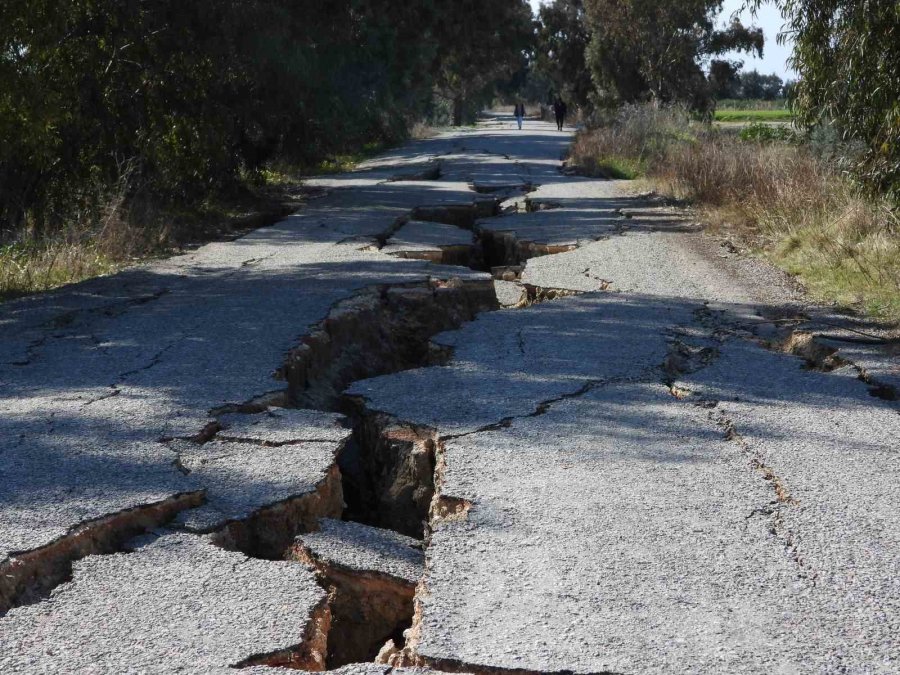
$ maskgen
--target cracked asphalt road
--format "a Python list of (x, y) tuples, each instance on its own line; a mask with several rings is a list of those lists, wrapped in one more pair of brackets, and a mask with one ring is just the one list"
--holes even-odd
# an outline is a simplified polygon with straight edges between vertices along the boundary
[[(499, 309), (431, 339), (449, 359), (351, 382), (346, 392), (366, 410), (431, 432), (438, 441), (437, 499), (467, 504), (463, 518), (432, 518), (426, 531), (425, 571), (402, 666), (473, 672), (771, 673), (900, 671), (900, 439), (899, 408), (882, 393), (900, 386), (897, 358), (861, 344), (829, 343), (848, 362), (829, 373), (816, 371), (802, 358), (778, 351), (787, 330), (823, 331), (857, 324), (805, 303), (783, 276), (759, 262), (727, 254), (682, 214), (631, 192), (627, 183), (563, 176), (557, 169), (570, 136), (533, 121), (520, 134), (509, 119), (492, 117), (477, 127), (410, 144), (345, 175), (313, 180), (329, 193), (284, 221), (234, 241), (0, 307), (0, 568), (13, 582), (0, 589), (0, 669), (4, 672), (218, 672), (257, 656), (295, 649), (295, 665), (328, 667), (311, 653), (325, 596), (304, 564), (248, 558), (204, 533), (315, 492), (348, 442), (352, 423), (329, 411), (277, 411), (287, 384), (274, 378), (291, 350), (333, 319), (334, 308), (368, 290), (402, 285), (434, 298), (443, 286), (491, 283), (489, 272), (430, 262), (444, 250), (493, 241), (472, 263), (521, 267), (520, 280), (496, 281), (503, 307), (535, 288), (579, 293), (520, 309)], [(103, 552), (82, 542), (84, 529), (195, 493), (203, 493), (204, 504), (178, 504), (179, 514), (130, 524)], [(468, 206), (496, 198), (504, 215), (473, 218), (472, 232), (412, 217), (418, 207)], [(58, 579), (37, 590), (26, 588), (52, 551)], [(516, 186), (530, 187), (529, 200), (546, 208), (523, 213), (525, 193)], [(342, 672), (386, 672), (369, 663)], [(125, 543), (147, 527), (154, 536)], [(354, 543), (354, 565), (367, 558)], [(440, 176), (422, 177), (440, 162)], [(364, 360), (371, 344), (354, 347)]]

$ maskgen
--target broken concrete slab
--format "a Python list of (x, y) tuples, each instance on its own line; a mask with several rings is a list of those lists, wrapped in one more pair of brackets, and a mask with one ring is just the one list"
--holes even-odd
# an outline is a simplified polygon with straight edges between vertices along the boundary
[(193, 535), (170, 533), (139, 546), (133, 553), (89, 557), (76, 563), (72, 581), (56, 589), (49, 601), (15, 609), (0, 620), (0, 669), (5, 672), (118, 673), (222, 672), (236, 665), (262, 663), (319, 669), (324, 665), (324, 632), (328, 622), (325, 593), (317, 584), (312, 573), (297, 563), (251, 560), (241, 554), (227, 552)]
[(475, 246), (473, 233), (448, 223), (421, 221), (411, 221), (403, 225), (380, 249), (382, 253), (402, 258), (425, 260), (440, 264), (457, 265), (464, 267), (474, 267), (481, 250)]
[(404, 632), (411, 625), (415, 587), (424, 570), (424, 554), (420, 542), (393, 532), (356, 523), (322, 518), (319, 531), (305, 534), (298, 538), (292, 550), (292, 557), (314, 569), (331, 591), (330, 606), (333, 620), (329, 634), (328, 668), (356, 662), (373, 661), (389, 640), (402, 645)]
[(475, 670), (518, 669), (528, 672), (608, 672), (766, 672), (798, 670), (824, 665), (835, 652), (830, 635), (816, 635), (816, 619), (806, 613), (811, 583), (799, 576), (793, 562), (757, 514), (769, 508), (771, 489), (750, 467), (741, 452), (727, 442), (702, 408), (681, 405), (659, 384), (621, 384), (602, 387), (553, 405), (543, 416), (514, 420), (509, 427), (449, 440), (444, 445), (441, 497), (469, 503), (463, 517), (434, 521), (426, 575), (420, 595), (412, 649), (424, 663), (440, 668), (445, 664), (466, 664)]
[(599, 241), (588, 243), (576, 250), (556, 256), (529, 260), (521, 280), (534, 285), (583, 291), (606, 290), (715, 301), (736, 305), (757, 303), (770, 305), (787, 304), (796, 301), (796, 295), (782, 285), (770, 283), (773, 277), (763, 262), (725, 261), (715, 260), (698, 248), (703, 235), (684, 231), (684, 220), (674, 218)]
[[(172, 443), (170, 448), (178, 454), (179, 465), (192, 481), (206, 492), (206, 501), (201, 507), (180, 512), (175, 523), (195, 532), (212, 532), (233, 521), (239, 521), (258, 514), (264, 508), (279, 505), (284, 509), (298, 509), (303, 512), (295, 514), (283, 525), (288, 531), (281, 536), (290, 542), (290, 525), (314, 524), (317, 517), (323, 515), (339, 515), (343, 506), (339, 475), (332, 469), (342, 443), (302, 442), (274, 447), (245, 443), (212, 440), (202, 446), (185, 441)], [(316, 504), (305, 504), (310, 499)]]
[(328, 568), (339, 567), (350, 571), (375, 573), (394, 578), (412, 585), (418, 582), (424, 570), (424, 554), (421, 541), (384, 529), (371, 527), (363, 524), (324, 518), (319, 521), (319, 530), (300, 535), (296, 541), (295, 552), (302, 550), (304, 558)]
[(408, 222), (399, 229), (381, 250), (385, 253), (396, 253), (404, 251), (427, 250), (440, 249), (441, 246), (448, 246), (471, 245), (473, 241), (472, 232), (446, 223), (413, 220)]
[(541, 304), (522, 312), (504, 311), (482, 315), (459, 330), (438, 335), (432, 341), (453, 350), (453, 358), (448, 365), (417, 369), (356, 382), (345, 393), (364, 399), (367, 409), (389, 413), (400, 420), (437, 429), (443, 436), (469, 433), (509, 418), (532, 414), (543, 402), (573, 394), (592, 382), (661, 377), (660, 367), (667, 353), (667, 329), (693, 322), (693, 312), (703, 305), (644, 296), (589, 294)]
[(350, 433), (345, 419), (342, 415), (325, 413), (313, 410), (274, 408), (270, 407), (264, 412), (256, 414), (241, 414), (235, 413), (219, 415), (217, 419), (220, 429), (214, 436), (221, 441), (247, 442), (270, 446), (277, 446), (302, 442), (342, 443), (347, 440)]
[(494, 286), (499, 304), (504, 307), (514, 307), (520, 304), (527, 294), (526, 289), (519, 283), (510, 281), (494, 280)]

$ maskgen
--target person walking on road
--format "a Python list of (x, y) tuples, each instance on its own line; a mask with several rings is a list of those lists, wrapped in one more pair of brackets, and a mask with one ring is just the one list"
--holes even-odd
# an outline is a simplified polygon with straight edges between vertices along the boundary
[(523, 119), (525, 115), (525, 107), (523, 103), (519, 102), (515, 104), (514, 114), (518, 125), (518, 129), (521, 130), (523, 125)]
[(567, 113), (567, 106), (561, 97), (557, 97), (553, 105), (557, 125), (558, 131), (563, 131), (563, 127), (565, 122), (565, 118)]

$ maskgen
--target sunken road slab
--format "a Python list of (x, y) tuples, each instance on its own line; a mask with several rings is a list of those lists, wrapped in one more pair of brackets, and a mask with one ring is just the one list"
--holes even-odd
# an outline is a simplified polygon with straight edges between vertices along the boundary
[(570, 297), (537, 305), (525, 311), (508, 310), (485, 314), (456, 331), (439, 334), (432, 341), (453, 348), (453, 360), (445, 366), (421, 368), (355, 382), (346, 393), (363, 398), (369, 409), (387, 412), (401, 420), (434, 428), (446, 436), (469, 433), (507, 418), (533, 413), (542, 402), (575, 393), (590, 382), (640, 378), (658, 380), (661, 376), (659, 369), (667, 354), (670, 328), (691, 324), (694, 312), (702, 304), (647, 296), (602, 293)]
[[(621, 226), (621, 216), (616, 212), (622, 205), (634, 202), (621, 197), (621, 191), (608, 181), (582, 179), (578, 178), (561, 181), (557, 178), (554, 182), (543, 185), (527, 196), (527, 200), (538, 209), (533, 212), (521, 211), (490, 220), (478, 220), (476, 229), (492, 232), (510, 232), (517, 240), (532, 242), (539, 245), (563, 247), (581, 245), (615, 233)], [(526, 199), (517, 198), (514, 202), (523, 210)]]
[[(343, 416), (316, 411), (269, 408), (266, 412), (255, 414), (225, 414), (217, 418), (221, 429), (212, 440), (202, 444), (181, 440), (169, 443), (170, 450), (177, 454), (179, 467), (207, 495), (204, 504), (199, 507), (181, 512), (175, 520), (178, 524), (196, 532), (211, 532), (232, 521), (248, 518), (265, 507), (314, 493), (325, 488), (339, 452), (353, 432), (342, 425)], [(326, 510), (340, 511), (340, 490), (327, 487), (334, 492), (330, 499), (339, 502)]]
[(387, 243), (381, 250), (382, 253), (394, 255), (408, 253), (441, 252), (442, 247), (452, 246), (456, 247), (473, 245), (473, 232), (449, 224), (423, 221), (410, 221), (403, 226)]
[(306, 442), (276, 447), (272, 447), (243, 443), (212, 441), (200, 446), (181, 441), (173, 449), (178, 449), (180, 465), (198, 485), (206, 491), (207, 499), (203, 506), (181, 512), (176, 519), (177, 523), (195, 532), (211, 532), (231, 521), (247, 518), (264, 507), (313, 493), (325, 482), (334, 463), (340, 445), (335, 443)]
[(72, 582), (59, 587), (46, 602), (14, 609), (0, 620), (0, 671), (7, 673), (196, 673), (235, 672), (229, 668), (249, 658), (295, 647), (303, 641), (309, 618), (326, 597), (310, 570), (296, 563), (255, 560), (215, 547), (197, 536), (171, 532), (140, 546), (132, 553), (88, 557), (76, 563)]
[(301, 535), (295, 542), (295, 546), (302, 548), (306, 554), (326, 567), (340, 567), (352, 572), (372, 572), (414, 584), (420, 579), (424, 570), (424, 554), (421, 542), (392, 531), (356, 523), (324, 518), (319, 521), (319, 530)]
[(270, 407), (266, 412), (255, 414), (228, 414), (220, 415), (217, 420), (221, 428), (216, 434), (216, 438), (223, 441), (245, 442), (269, 446), (275, 446), (308, 442), (321, 442), (340, 443), (347, 440), (349, 433), (345, 418), (341, 415), (325, 413), (313, 410), (276, 408)]

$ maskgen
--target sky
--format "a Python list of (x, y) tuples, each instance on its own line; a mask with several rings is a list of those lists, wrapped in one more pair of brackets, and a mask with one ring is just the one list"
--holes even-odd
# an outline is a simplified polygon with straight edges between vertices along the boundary
[[(782, 27), (783, 21), (779, 12), (772, 4), (765, 4), (759, 11), (755, 19), (751, 17), (749, 12), (744, 12), (740, 16), (744, 23), (758, 26), (763, 28), (765, 38), (764, 57), (760, 59), (743, 54), (730, 54), (726, 57), (743, 60), (745, 70), (751, 70), (756, 69), (765, 74), (775, 73), (784, 79), (795, 77), (795, 73), (787, 67), (786, 61), (790, 54), (792, 49), (790, 45), (777, 45), (776, 37)], [(721, 24), (727, 23), (730, 15), (741, 8), (744, 0), (724, 0), (722, 15), (720, 19)], [(532, 6), (536, 12), (538, 7), (542, 0), (530, 0)]]

